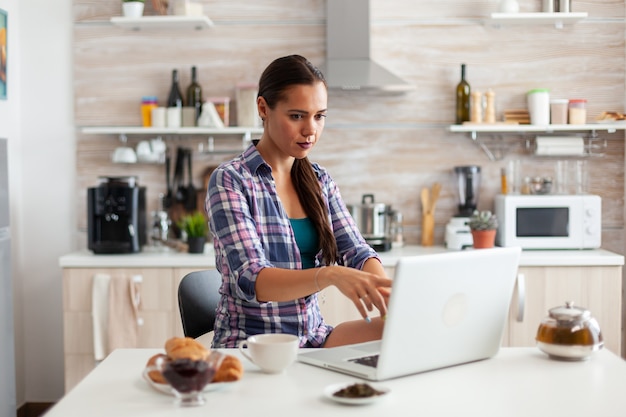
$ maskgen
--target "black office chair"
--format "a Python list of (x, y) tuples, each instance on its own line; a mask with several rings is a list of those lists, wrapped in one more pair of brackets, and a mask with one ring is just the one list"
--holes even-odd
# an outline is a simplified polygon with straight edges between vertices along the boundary
[(190, 272), (184, 276), (179, 285), (178, 290), (178, 301), (182, 325), (185, 336), (195, 338), (203, 335), (213, 330), (216, 314), (216, 310), (220, 297), (219, 290), (222, 281), (220, 272), (215, 269)]

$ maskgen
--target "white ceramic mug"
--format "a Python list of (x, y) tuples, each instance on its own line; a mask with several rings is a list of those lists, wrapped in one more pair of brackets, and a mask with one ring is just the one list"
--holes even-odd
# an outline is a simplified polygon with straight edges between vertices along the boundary
[(295, 361), (299, 346), (299, 340), (297, 336), (288, 334), (269, 333), (251, 336), (239, 344), (239, 350), (246, 358), (261, 368), (261, 370), (267, 373), (279, 373), (283, 371)]
[(137, 157), (134, 149), (130, 147), (123, 146), (115, 149), (112, 156), (112, 161), (116, 163), (137, 163)]

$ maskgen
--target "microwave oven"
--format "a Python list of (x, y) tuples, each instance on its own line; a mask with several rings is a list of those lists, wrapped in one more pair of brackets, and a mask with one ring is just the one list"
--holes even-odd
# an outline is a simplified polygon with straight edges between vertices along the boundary
[(601, 198), (596, 195), (497, 195), (495, 199), (495, 212), (499, 221), (499, 225), (496, 236), (496, 244), (503, 247), (512, 246), (518, 246), (524, 249), (592, 249), (601, 247)]

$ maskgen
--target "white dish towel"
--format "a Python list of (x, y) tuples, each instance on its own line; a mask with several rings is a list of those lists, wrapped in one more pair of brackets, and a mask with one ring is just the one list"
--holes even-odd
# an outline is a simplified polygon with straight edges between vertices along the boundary
[(94, 357), (96, 361), (101, 361), (108, 355), (108, 328), (109, 290), (111, 277), (107, 274), (96, 274), (93, 276), (92, 289), (92, 310), (93, 332)]

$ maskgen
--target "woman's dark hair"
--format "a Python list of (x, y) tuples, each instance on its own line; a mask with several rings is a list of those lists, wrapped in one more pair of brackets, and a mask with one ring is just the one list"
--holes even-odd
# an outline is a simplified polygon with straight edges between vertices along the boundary
[[(337, 245), (330, 225), (325, 202), (322, 196), (320, 184), (309, 160), (306, 158), (296, 159), (291, 170), (291, 177), (296, 191), (304, 210), (317, 231), (324, 264), (331, 265), (337, 261)], [(299, 55), (291, 55), (276, 59), (267, 67), (261, 76), (259, 83), (259, 91), (258, 96), (264, 98), (269, 108), (274, 109), (277, 103), (286, 99), (286, 90), (293, 85), (312, 85), (318, 82), (327, 83), (321, 71), (312, 64), (305, 58)]]

